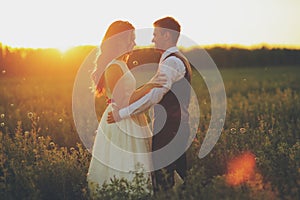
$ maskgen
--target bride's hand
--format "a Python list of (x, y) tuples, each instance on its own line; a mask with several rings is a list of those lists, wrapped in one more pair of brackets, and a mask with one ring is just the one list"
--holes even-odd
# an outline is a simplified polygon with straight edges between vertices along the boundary
[(119, 109), (115, 107), (113, 110), (114, 111), (109, 112), (107, 118), (107, 123), (110, 124), (117, 122), (118, 122), (122, 119), (121, 118), (119, 114)]

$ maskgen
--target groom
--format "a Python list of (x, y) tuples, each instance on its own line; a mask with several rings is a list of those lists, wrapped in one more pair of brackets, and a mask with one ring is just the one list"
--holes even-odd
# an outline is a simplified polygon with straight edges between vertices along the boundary
[[(149, 93), (137, 101), (127, 107), (115, 111), (108, 116), (108, 122), (112, 123), (142, 112), (154, 105), (154, 119), (153, 128), (152, 149), (153, 152), (165, 147), (176, 135), (180, 134), (180, 143), (185, 147), (190, 134), (189, 123), (189, 116), (188, 109), (190, 98), (191, 68), (189, 63), (185, 57), (181, 54), (176, 46), (181, 30), (180, 24), (173, 17), (166, 17), (153, 22), (154, 29), (152, 42), (155, 44), (155, 48), (162, 53), (159, 63), (157, 74), (157, 76), (164, 75), (167, 77), (167, 82), (164, 87), (152, 89)], [(179, 158), (164, 168), (154, 171), (154, 192), (161, 189), (166, 190), (171, 189), (174, 184), (174, 171), (176, 170), (183, 180), (185, 179), (187, 167), (186, 156), (185, 151)], [(152, 154), (157, 155), (152, 158), (154, 170), (155, 169), (159, 168), (163, 155)], [(176, 152), (176, 147), (172, 149), (171, 152)]]

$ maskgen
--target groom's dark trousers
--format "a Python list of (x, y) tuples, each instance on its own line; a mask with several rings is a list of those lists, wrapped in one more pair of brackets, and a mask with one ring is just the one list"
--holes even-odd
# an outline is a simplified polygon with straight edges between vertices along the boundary
[[(164, 96), (162, 100), (158, 104), (154, 106), (154, 116), (153, 133), (154, 135), (152, 139), (153, 166), (155, 170), (153, 174), (154, 190), (155, 192), (159, 190), (167, 190), (173, 187), (174, 183), (174, 171), (176, 170), (183, 180), (185, 180), (187, 168), (186, 154), (185, 152), (190, 134), (189, 117), (188, 109), (190, 98), (191, 68), (189, 63), (185, 57), (178, 53), (173, 53), (166, 57), (175, 56), (180, 59), (184, 63), (186, 70), (185, 76), (180, 80), (174, 83), (169, 91)], [(169, 158), (174, 162), (165, 162)], [(160, 151), (162, 152), (155, 153), (155, 151)]]

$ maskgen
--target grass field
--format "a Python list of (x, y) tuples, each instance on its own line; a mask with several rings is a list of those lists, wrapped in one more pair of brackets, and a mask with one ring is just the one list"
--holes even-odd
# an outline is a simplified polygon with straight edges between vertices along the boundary
[[(220, 139), (212, 151), (203, 159), (198, 159), (197, 155), (199, 148), (207, 130), (210, 118), (210, 99), (206, 87), (200, 78), (194, 79), (192, 85), (197, 94), (200, 108), (200, 123), (197, 134), (197, 138), (188, 151), (189, 174), (186, 183), (186, 189), (178, 188), (168, 194), (162, 193), (155, 198), (163, 199), (298, 199), (300, 195), (300, 89), (300, 66), (269, 67), (221, 69), (227, 97), (227, 111), (225, 123)], [(80, 143), (72, 117), (72, 90), (74, 77), (57, 78), (29, 77), (8, 77), (3, 72), (0, 77), (0, 196), (6, 199), (88, 199), (86, 175), (89, 164), (90, 155)], [(120, 182), (116, 181), (99, 192), (100, 199), (124, 199), (153, 198), (143, 192), (138, 184), (131, 187), (136, 189), (134, 195)], [(235, 172), (232, 165), (238, 158), (245, 159), (238, 166)], [(103, 98), (96, 101), (97, 105), (105, 105)], [(104, 106), (96, 106), (100, 116)], [(247, 163), (254, 163), (250, 170)]]

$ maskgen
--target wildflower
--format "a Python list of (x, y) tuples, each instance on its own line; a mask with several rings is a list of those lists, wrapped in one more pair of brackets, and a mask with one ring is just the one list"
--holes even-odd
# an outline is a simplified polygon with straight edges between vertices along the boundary
[(55, 143), (54, 142), (50, 142), (50, 147), (54, 148), (55, 147)]
[(6, 126), (5, 125), (5, 123), (3, 121), (0, 125), (2, 127)]
[(230, 131), (232, 133), (236, 133), (236, 128), (231, 128)]
[(32, 119), (33, 115), (33, 114), (34, 113), (31, 112), (27, 113), (27, 117), (30, 119)]
[(3, 118), (5, 117), (5, 114), (1, 114), (0, 117)]
[(136, 61), (133, 61), (134, 66), (135, 65), (138, 65), (139, 64), (138, 61), (134, 60)]
[(27, 137), (29, 136), (29, 131), (25, 131), (24, 133), (26, 138)]
[(200, 143), (198, 139), (196, 138), (198, 137), (194, 137), (193, 142), (197, 143), (198, 145)]
[(240, 133), (242, 133), (242, 134), (246, 132), (246, 129), (244, 128), (240, 128)]
[(272, 134), (272, 129), (268, 130), (268, 133), (271, 134)]

